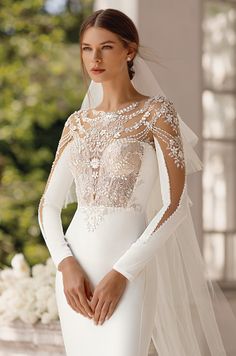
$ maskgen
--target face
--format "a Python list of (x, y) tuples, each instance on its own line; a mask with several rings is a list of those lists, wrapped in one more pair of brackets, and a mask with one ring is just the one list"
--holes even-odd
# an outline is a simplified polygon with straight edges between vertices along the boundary
[[(96, 82), (101, 82), (111, 80), (118, 76), (123, 75), (128, 76), (127, 57), (134, 58), (134, 50), (132, 47), (128, 48), (124, 48), (124, 47), (117, 35), (105, 29), (92, 27), (85, 31), (82, 41), (81, 45), (82, 55), (82, 59), (85, 67), (91, 79)], [(101, 72), (92, 72), (91, 69), (94, 68), (105, 69)]]

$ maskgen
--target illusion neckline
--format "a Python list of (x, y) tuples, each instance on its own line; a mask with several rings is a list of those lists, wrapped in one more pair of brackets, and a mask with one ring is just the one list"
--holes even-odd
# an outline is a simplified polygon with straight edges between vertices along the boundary
[(150, 100), (151, 102), (151, 99), (155, 96), (148, 96), (150, 97), (141, 100), (132, 102), (129, 104), (123, 107), (116, 110), (110, 111), (100, 110), (94, 109), (96, 108), (91, 108), (91, 111), (94, 113), (111, 114), (117, 113), (118, 111), (127, 109), (128, 108), (132, 105), (136, 105), (136, 104), (138, 105), (143, 102), (144, 103), (144, 107)]

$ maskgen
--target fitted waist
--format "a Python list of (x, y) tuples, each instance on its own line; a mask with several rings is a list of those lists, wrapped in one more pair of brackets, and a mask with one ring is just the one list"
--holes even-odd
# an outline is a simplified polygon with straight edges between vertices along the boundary
[(98, 229), (102, 229), (106, 227), (113, 227), (114, 229), (121, 224), (128, 227), (129, 224), (133, 224), (137, 227), (141, 224), (142, 228), (146, 223), (146, 216), (144, 211), (136, 209), (133, 207), (122, 207), (96, 206), (90, 206), (78, 206), (73, 219), (77, 221), (77, 226), (86, 226), (87, 231), (93, 232)]
[(82, 210), (80, 211), (86, 210), (96, 212), (103, 212), (105, 213), (122, 211), (133, 212), (141, 214), (145, 213), (144, 212), (144, 210), (142, 206), (138, 204), (126, 207), (120, 206), (113, 206), (95, 205), (82, 205), (82, 206), (78, 204), (77, 211)]

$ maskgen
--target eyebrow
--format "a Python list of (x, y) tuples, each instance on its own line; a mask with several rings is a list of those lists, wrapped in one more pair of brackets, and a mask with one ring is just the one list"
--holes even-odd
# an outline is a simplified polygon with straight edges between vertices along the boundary
[[(100, 45), (107, 43), (116, 43), (114, 41), (110, 40), (102, 42), (101, 41)], [(85, 43), (83, 41), (82, 45), (89, 45), (91, 44)]]

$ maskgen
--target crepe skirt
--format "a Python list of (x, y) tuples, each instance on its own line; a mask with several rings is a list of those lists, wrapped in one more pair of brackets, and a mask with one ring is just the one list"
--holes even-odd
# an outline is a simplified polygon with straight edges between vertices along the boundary
[[(157, 299), (157, 280), (155, 259), (147, 263), (144, 269), (131, 281), (127, 281), (126, 288), (110, 318), (101, 325), (96, 325), (94, 321), (73, 310), (67, 302), (63, 289), (62, 272), (57, 270), (55, 284), (56, 299), (64, 344), (67, 356), (148, 356), (154, 323)], [(110, 271), (117, 260), (142, 233), (146, 227), (146, 219), (143, 213), (124, 208), (112, 209), (102, 217), (102, 221), (93, 229), (88, 229), (88, 217), (91, 213), (89, 207), (78, 207), (66, 232), (65, 237), (75, 257), (85, 272), (94, 289), (101, 279)]]

